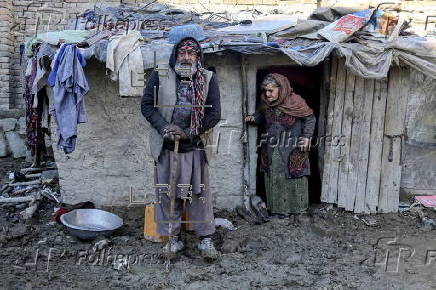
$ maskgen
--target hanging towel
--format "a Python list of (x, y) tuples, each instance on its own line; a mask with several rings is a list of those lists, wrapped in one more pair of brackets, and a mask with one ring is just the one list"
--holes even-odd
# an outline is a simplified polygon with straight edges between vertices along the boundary
[(140, 47), (143, 40), (141, 34), (137, 31), (131, 31), (127, 34), (113, 37), (108, 44), (107, 51), (106, 68), (111, 70), (111, 79), (119, 82), (119, 92), (120, 96), (142, 96), (144, 87), (143, 75), (144, 71), (143, 60)]

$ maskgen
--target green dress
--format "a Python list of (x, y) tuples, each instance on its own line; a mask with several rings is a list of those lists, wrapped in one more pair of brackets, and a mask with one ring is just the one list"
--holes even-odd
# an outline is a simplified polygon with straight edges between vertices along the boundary
[(284, 163), (278, 148), (274, 148), (270, 168), (270, 177), (265, 172), (265, 184), (267, 207), (272, 214), (282, 214), (286, 215), (292, 213), (300, 213), (305, 212), (309, 204), (308, 193), (308, 183), (307, 176), (303, 176), (299, 178), (287, 178), (283, 169), (287, 167)]

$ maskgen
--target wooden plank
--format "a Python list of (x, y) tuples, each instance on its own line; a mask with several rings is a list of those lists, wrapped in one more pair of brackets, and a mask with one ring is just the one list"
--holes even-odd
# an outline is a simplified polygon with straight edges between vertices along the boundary
[[(255, 126), (248, 126), (248, 134), (247, 138), (248, 142), (248, 155), (251, 156), (248, 161), (249, 175), (249, 181), (247, 186), (247, 190), (249, 195), (256, 195), (257, 163), (257, 158), (253, 158), (252, 156), (257, 156), (257, 142), (258, 128)], [(256, 75), (257, 71), (257, 67), (252, 65), (248, 58), (247, 61), (247, 111), (248, 114), (253, 114), (256, 109), (256, 96), (257, 88), (256, 84), (257, 80)]]
[[(331, 136), (332, 132), (334, 109), (336, 94), (337, 70), (338, 64), (338, 60), (336, 57), (332, 57), (331, 64), (330, 85), (328, 106), (326, 120), (325, 136), (323, 137)], [(336, 197), (330, 194), (329, 190), (331, 161), (331, 148), (332, 148), (325, 138), (324, 138), (321, 146), (324, 146), (324, 168), (322, 181), (321, 200), (322, 202), (331, 203), (336, 203)]]
[(240, 58), (241, 81), (242, 85), (242, 127), (243, 133), (242, 137), (243, 163), (243, 173), (242, 184), (243, 188), (241, 189), (243, 193), (244, 199), (244, 204), (247, 209), (250, 209), (250, 198), (249, 194), (248, 189), (250, 174), (250, 170), (249, 166), (250, 162), (250, 157), (248, 145), (248, 128), (244, 118), (247, 116), (248, 105), (247, 76), (247, 61), (245, 56), (241, 53)]
[(379, 80), (375, 82), (375, 88), (374, 92), (370, 134), (370, 148), (368, 166), (367, 186), (366, 190), (365, 201), (366, 212), (375, 213), (377, 212), (378, 200), (380, 185), (381, 166), (383, 142), (385, 115), (387, 92), (387, 80)]
[(398, 212), (399, 204), (399, 197), (401, 181), (402, 165), (403, 146), (404, 142), (405, 124), (405, 120), (406, 116), (407, 108), (410, 92), (410, 68), (400, 68), (400, 82), (397, 86), (400, 88), (399, 95), (399, 99), (397, 99), (396, 108), (396, 112), (395, 114), (396, 118), (394, 128), (391, 132), (396, 135), (400, 135), (401, 136), (395, 139), (394, 146), (397, 150), (394, 149), (393, 154), (393, 165), (394, 163), (393, 172), (392, 188), (389, 192), (389, 199), (391, 202), (390, 212)]
[(346, 196), (345, 209), (348, 211), (352, 211), (354, 208), (354, 203), (356, 195), (357, 179), (358, 172), (357, 170), (359, 155), (359, 148), (361, 140), (361, 133), (362, 128), (361, 126), (363, 118), (364, 108), (364, 79), (360, 77), (356, 77), (355, 81), (354, 94), (353, 120), (351, 134), (351, 140), (349, 160), (349, 167), (347, 185), (348, 194)]
[(348, 71), (347, 70), (346, 81), (345, 96), (342, 122), (341, 137), (341, 145), (339, 146), (341, 158), (341, 161), (339, 165), (338, 182), (338, 207), (345, 207), (348, 193), (349, 195), (349, 189), (347, 184), (348, 180), (348, 173), (350, 169), (350, 151), (351, 135), (353, 119), (353, 109), (355, 81), (355, 75)]
[(328, 57), (323, 63), (323, 67), (321, 84), (320, 89), (320, 103), (318, 121), (318, 134), (316, 142), (318, 151), (318, 163), (319, 173), (322, 178), (323, 174), (324, 168), (324, 164), (325, 148), (324, 143), (319, 143), (326, 134), (326, 130), (328, 109), (328, 101), (329, 86), (331, 70), (331, 62)]
[(354, 205), (354, 212), (357, 213), (363, 213), (361, 212), (369, 213), (369, 211), (365, 206), (365, 201), (367, 181), (368, 167), (369, 154), (370, 138), (370, 128), (372, 116), (372, 106), (374, 90), (374, 80), (370, 79), (365, 79), (364, 84), (363, 106), (363, 110), (360, 134), (360, 138), (358, 154), (358, 158), (356, 166), (357, 172), (357, 180), (356, 193)]
[(398, 67), (393, 67), (389, 74), (387, 102), (383, 143), (382, 162), (382, 170), (380, 190), (379, 201), (379, 212), (398, 212), (400, 182), (401, 174), (401, 165), (400, 163), (402, 151), (402, 138), (398, 136), (404, 133), (404, 122), (407, 102), (408, 84), (409, 81), (406, 76), (408, 71), (402, 72), (402, 69)]
[(331, 199), (337, 201), (337, 196), (338, 176), (340, 157), (340, 148), (337, 143), (338, 139), (341, 135), (345, 91), (346, 72), (344, 59), (340, 59), (338, 62), (337, 75), (336, 92), (333, 116), (333, 121), (331, 137), (332, 137), (332, 141), (330, 145), (331, 154), (330, 158), (329, 181), (328, 188)]

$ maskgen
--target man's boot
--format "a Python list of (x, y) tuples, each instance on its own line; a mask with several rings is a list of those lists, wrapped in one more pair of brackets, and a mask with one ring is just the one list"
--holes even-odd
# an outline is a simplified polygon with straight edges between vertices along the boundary
[(198, 245), (198, 249), (200, 250), (202, 256), (207, 260), (212, 261), (216, 260), (219, 256), (219, 251), (216, 250), (212, 240), (210, 237), (206, 237), (201, 240)]
[(180, 237), (176, 236), (169, 239), (169, 240), (163, 248), (162, 247), (163, 253), (164, 255), (170, 257), (175, 257), (176, 253), (180, 251), (184, 248), (184, 244), (183, 243), (179, 238)]

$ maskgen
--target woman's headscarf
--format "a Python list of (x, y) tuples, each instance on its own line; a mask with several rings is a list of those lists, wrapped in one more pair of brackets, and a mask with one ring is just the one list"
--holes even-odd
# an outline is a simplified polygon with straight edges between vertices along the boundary
[(273, 78), (279, 85), (279, 95), (278, 99), (270, 103), (267, 100), (265, 93), (262, 93), (261, 98), (260, 111), (263, 111), (271, 107), (277, 107), (281, 111), (286, 114), (295, 117), (306, 117), (313, 114), (313, 110), (308, 106), (303, 98), (299, 95), (294, 93), (291, 87), (288, 79), (284, 76), (280, 74), (276, 73), (271, 74), (267, 75)]

